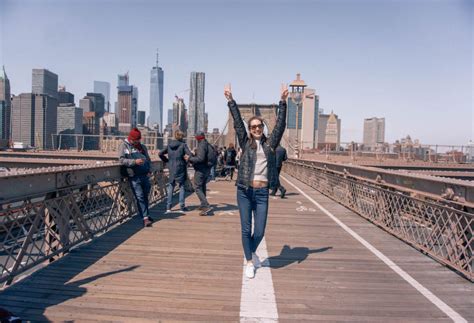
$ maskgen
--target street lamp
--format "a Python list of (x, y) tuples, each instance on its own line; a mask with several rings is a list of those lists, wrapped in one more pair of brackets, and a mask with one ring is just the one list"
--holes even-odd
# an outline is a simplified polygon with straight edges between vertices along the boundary
[(290, 97), (296, 106), (297, 111), (296, 112), (296, 154), (299, 159), (299, 152), (301, 148), (299, 145), (300, 142), (299, 137), (299, 127), (300, 129), (299, 118), (300, 110), (302, 109), (302, 105), (304, 96), (304, 88), (307, 86), (304, 81), (300, 79), (300, 74), (298, 73), (295, 80), (290, 84), (291, 91), (290, 92)]

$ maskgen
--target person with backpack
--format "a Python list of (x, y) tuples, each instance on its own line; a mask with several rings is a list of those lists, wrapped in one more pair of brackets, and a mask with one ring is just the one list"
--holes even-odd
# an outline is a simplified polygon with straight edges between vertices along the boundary
[(191, 156), (191, 152), (186, 144), (183, 140), (185, 134), (178, 129), (175, 133), (175, 140), (171, 140), (166, 148), (160, 151), (159, 156), (162, 161), (168, 164), (169, 175), (167, 187), (167, 201), (166, 214), (171, 213), (173, 193), (174, 188), (177, 183), (179, 186), (179, 203), (181, 212), (186, 212), (187, 210), (185, 206), (185, 184), (187, 177), (187, 163), (185, 159), (185, 155)]
[[(268, 213), (269, 189), (273, 189), (277, 186), (278, 174), (276, 163), (275, 150), (280, 143), (282, 137), (286, 127), (286, 120), (288, 88), (282, 88), (276, 124), (268, 139), (264, 134), (264, 120), (258, 116), (250, 117), (247, 123), (249, 134), (247, 134), (246, 127), (243, 121), (237, 104), (233, 98), (230, 86), (223, 91), (228, 102), (228, 106), (233, 119), (234, 128), (242, 151), (236, 184), (237, 188), (237, 202), (240, 216), (242, 245), (246, 261), (245, 274), (247, 278), (255, 278), (255, 268), (261, 264), (255, 253), (264, 236)], [(252, 234), (252, 216), (254, 220), (254, 228)]]
[(141, 133), (137, 128), (133, 128), (130, 132), (127, 139), (123, 140), (119, 148), (119, 162), (124, 168), (126, 174), (129, 180), (132, 191), (137, 203), (138, 213), (142, 217), (145, 228), (151, 226), (153, 221), (149, 215), (149, 203), (148, 199), (151, 188), (150, 182), (148, 176), (150, 174), (151, 166), (151, 161), (146, 146), (140, 143), (141, 137)]
[(194, 189), (200, 201), (200, 206), (199, 208), (201, 216), (206, 216), (212, 210), (206, 198), (206, 189), (207, 179), (210, 173), (210, 169), (216, 164), (217, 157), (212, 147), (205, 138), (204, 132), (200, 131), (194, 136), (198, 143), (196, 154), (187, 158), (193, 165), (195, 171), (194, 178)]

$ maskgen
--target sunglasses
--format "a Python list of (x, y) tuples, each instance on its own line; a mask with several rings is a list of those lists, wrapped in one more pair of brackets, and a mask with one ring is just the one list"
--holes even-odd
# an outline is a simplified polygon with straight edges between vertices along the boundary
[(264, 125), (262, 124), (258, 124), (260, 125), (251, 125), (250, 128), (252, 130), (256, 130), (257, 128), (259, 129), (263, 129)]

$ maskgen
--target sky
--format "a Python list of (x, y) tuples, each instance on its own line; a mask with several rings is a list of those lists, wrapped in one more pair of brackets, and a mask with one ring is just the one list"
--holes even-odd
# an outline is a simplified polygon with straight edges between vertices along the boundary
[(130, 83), (139, 88), (138, 110), (149, 111), (150, 71), (155, 64), (157, 47), (160, 65), (164, 71), (164, 121), (177, 93), (188, 105), (190, 72), (206, 72), (205, 104), (209, 117), (209, 128), (223, 128), (227, 119), (227, 107), (223, 92), (224, 85), (230, 82), (237, 103), (278, 103), (281, 84), (293, 81), (298, 72), (309, 88), (314, 88), (320, 99), (320, 107), (326, 112), (334, 111), (342, 120), (342, 142), (362, 141), (364, 118), (386, 117), (386, 141), (391, 143), (407, 135), (425, 144), (463, 145), (474, 139), (473, 1), (407, 0), (350, 1), (346, 0), (319, 1), (301, 0), (288, 1), (278, 0), (205, 1), (191, 0), (156, 1), (68, 0), (0, 0), (0, 63), (5, 66), (13, 94), (31, 91), (31, 69), (45, 68), (59, 75), (59, 83), (75, 95), (76, 104), (88, 92), (93, 92), (93, 80), (110, 81), (112, 108), (117, 96), (117, 75), (129, 71)]

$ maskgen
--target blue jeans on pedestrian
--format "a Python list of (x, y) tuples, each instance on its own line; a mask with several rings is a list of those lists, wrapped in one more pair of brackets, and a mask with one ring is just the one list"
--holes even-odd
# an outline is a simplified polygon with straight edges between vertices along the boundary
[(215, 165), (210, 168), (210, 173), (208, 177), (207, 182), (212, 181), (210, 180), (215, 180), (216, 178), (216, 165)]
[[(172, 183), (168, 183), (167, 186), (167, 210), (171, 210), (172, 206), (173, 190), (175, 186), (176, 182), (174, 180)], [(185, 206), (185, 192), (184, 183), (178, 183), (179, 187), (179, 205), (182, 210)]]
[(129, 178), (130, 183), (132, 191), (137, 203), (138, 213), (143, 219), (149, 217), (149, 203), (148, 199), (151, 188), (149, 179), (147, 175), (140, 175)]
[[(248, 261), (252, 259), (252, 253), (254, 253), (258, 247), (264, 236), (268, 212), (268, 206), (269, 188), (254, 188), (250, 187), (246, 189), (238, 186), (237, 191), (237, 201), (240, 214), (242, 239), (242, 243), (246, 260)], [(254, 219), (254, 229), (252, 235), (252, 214)]]

